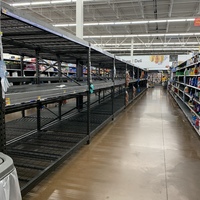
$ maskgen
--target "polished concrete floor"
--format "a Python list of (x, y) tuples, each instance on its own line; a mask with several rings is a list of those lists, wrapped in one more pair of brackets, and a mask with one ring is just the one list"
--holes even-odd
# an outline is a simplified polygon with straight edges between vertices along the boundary
[(171, 99), (169, 94), (160, 87), (155, 88), (149, 88), (142, 98), (133, 105), (130, 106), (113, 121), (99, 132), (92, 141), (90, 145), (86, 145), (82, 148), (58, 168), (29, 193), (24, 198), (24, 200), (200, 200), (200, 142), (196, 133), (186, 120), (182, 113)]

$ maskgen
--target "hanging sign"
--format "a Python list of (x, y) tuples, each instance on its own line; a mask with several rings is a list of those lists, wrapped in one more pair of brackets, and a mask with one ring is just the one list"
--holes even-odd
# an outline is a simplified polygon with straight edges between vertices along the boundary
[(200, 18), (195, 18), (194, 22), (194, 26), (200, 26)]

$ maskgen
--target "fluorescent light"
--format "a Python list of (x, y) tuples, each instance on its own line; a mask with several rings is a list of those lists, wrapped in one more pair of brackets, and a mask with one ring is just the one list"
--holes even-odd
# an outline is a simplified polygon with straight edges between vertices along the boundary
[(194, 21), (196, 19), (186, 19), (186, 21)]
[(53, 26), (57, 27), (65, 27), (70, 25), (68, 24), (58, 24)]
[[(152, 35), (148, 34), (138, 34), (140, 35), (135, 35), (135, 37), (150, 37)], [(128, 35), (128, 37), (131, 37), (131, 35)]]
[[(136, 21), (125, 21), (113, 22), (115, 21), (111, 22), (101, 22), (93, 23), (95, 22), (90, 23), (88, 22), (83, 25), (87, 26), (92, 26), (96, 25), (94, 26), (101, 25), (121, 25), (134, 24), (132, 25), (137, 24), (142, 24), (155, 23), (159, 23), (174, 22), (180, 22), (193, 21), (196, 19), (192, 18), (185, 19), (187, 18), (183, 19), (172, 19), (156, 20), (150, 20), (146, 21), (142, 20)], [(60, 24), (58, 24), (53, 25), (56, 26)], [(65, 25), (68, 26), (68, 24)]]
[[(187, 33), (181, 33), (178, 35), (183, 36), (187, 36), (189, 34)], [(191, 34), (194, 35), (194, 34), (195, 33)]]
[(77, 24), (57, 24), (59, 25), (55, 25), (55, 27), (66, 27), (67, 25), (67, 27), (71, 26), (75, 26)]
[(51, 1), (47, 1), (33, 2), (18, 3), (13, 3), (9, 5), (15, 7), (21, 6), (25, 6), (38, 5), (54, 4), (61, 3), (72, 3), (77, 1), (75, 0), (60, 0), (56, 1), (55, 0)]
[(116, 22), (113, 24), (117, 25), (121, 25), (130, 24), (133, 22)]
[(70, 24), (67, 26), (75, 26), (75, 24)]
[(132, 21), (131, 24), (145, 24), (149, 22), (150, 21)]
[(53, 0), (55, 1), (51, 1), (51, 4), (64, 3), (69, 3), (76, 2), (76, 0), (61, 0), (57, 1)]
[(163, 23), (168, 21), (166, 20), (151, 20), (153, 21), (148, 21), (148, 23)]
[(98, 23), (98, 25), (113, 25), (115, 23), (113, 22), (100, 22), (102, 23)]
[[(198, 48), (147, 48), (133, 49), (133, 51), (164, 51), (179, 50), (185, 50), (189, 51), (187, 50), (191, 51), (193, 50), (197, 50), (200, 48), (196, 47)], [(117, 48), (113, 49), (111, 49), (103, 48), (107, 51), (131, 51), (131, 48), (127, 49), (129, 48), (123, 49), (115, 49)]]
[(183, 22), (187, 20), (188, 19), (171, 19), (167, 20), (167, 22)]
[(48, 1), (43, 1), (41, 2), (32, 2), (31, 5), (37, 5), (50, 4), (52, 2)]
[[(84, 26), (97, 25), (100, 23), (85, 23)], [(75, 25), (76, 25), (76, 24), (75, 23)]]
[[(171, 42), (167, 43), (169, 42), (165, 43), (133, 43), (134, 46), (150, 46), (165, 45), (180, 45), (178, 46), (183, 45), (196, 45), (194, 44), (199, 45), (200, 43), (200, 42), (177, 42), (169, 43)], [(115, 46), (113, 47), (122, 46), (131, 46), (131, 43), (121, 43), (123, 44), (119, 43), (121, 44), (117, 43), (119, 44), (113, 43), (107, 43), (105, 44), (94, 44), (94, 45), (103, 47), (110, 46)]]
[[(56, 0), (58, 1), (54, 0), (50, 0), (52, 1), (48, 1), (48, 4), (47, 1), (35, 2), (29, 1), (31, 2), (21, 3), (13, 3), (9, 5), (15, 7), (22, 6), (37, 5), (53, 4), (57, 4), (64, 3), (62, 4), (67, 3), (73, 3), (77, 1), (75, 0)], [(94, 2), (94, 0), (82, 0), (85, 2)]]
[(162, 34), (140, 34), (124, 35), (98, 35), (92, 36), (94, 35), (86, 36), (82, 36), (85, 38), (103, 38), (101, 37), (108, 38), (113, 38), (111, 37), (117, 38), (126, 37), (124, 38), (129, 37), (156, 37), (160, 36), (164, 37), (171, 36), (189, 36), (200, 35), (200, 33), (164, 33)]
[(21, 6), (28, 6), (32, 4), (30, 3), (12, 3), (14, 4), (9, 4), (14, 7)]

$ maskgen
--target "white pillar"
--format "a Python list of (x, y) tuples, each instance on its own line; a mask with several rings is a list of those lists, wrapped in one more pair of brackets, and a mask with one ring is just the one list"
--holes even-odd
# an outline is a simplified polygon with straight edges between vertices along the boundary
[(84, 19), (83, 10), (83, 0), (77, 0), (76, 3), (76, 36), (82, 39), (83, 39), (83, 17)]
[(131, 63), (133, 63), (133, 54), (134, 42), (134, 38), (132, 38), (131, 41)]

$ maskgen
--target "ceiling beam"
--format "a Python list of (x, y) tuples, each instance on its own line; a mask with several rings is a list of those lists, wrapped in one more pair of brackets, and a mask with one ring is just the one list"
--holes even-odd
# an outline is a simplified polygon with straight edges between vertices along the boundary
[[(142, 19), (145, 19), (144, 11), (144, 7), (142, 2), (143, 1), (139, 0), (138, 1), (140, 8)], [(148, 28), (147, 24), (143, 25), (145, 26), (145, 32), (148, 33)]]
[[(172, 14), (173, 7), (174, 1), (175, 0), (171, 0), (170, 2), (169, 11), (168, 17), (171, 18)], [(166, 31), (167, 34), (169, 31), (169, 22), (167, 22)]]

